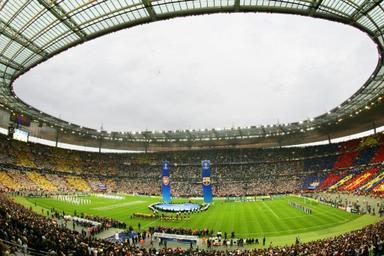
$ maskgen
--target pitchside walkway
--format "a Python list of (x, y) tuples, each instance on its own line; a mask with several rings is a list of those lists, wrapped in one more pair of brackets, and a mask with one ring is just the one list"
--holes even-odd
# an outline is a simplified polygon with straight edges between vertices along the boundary
[[(328, 193), (317, 193), (313, 194), (309, 194), (309, 196), (319, 199), (319, 198), (323, 198), (327, 200), (327, 201), (331, 201), (340, 203), (345, 207), (356, 203), (360, 205), (360, 213), (372, 214), (379, 216), (379, 210), (382, 205), (384, 205), (384, 200), (379, 198), (373, 198), (369, 196), (357, 195), (344, 194), (336, 193), (338, 194)], [(370, 208), (370, 213), (369, 213), (369, 209), (367, 208)]]

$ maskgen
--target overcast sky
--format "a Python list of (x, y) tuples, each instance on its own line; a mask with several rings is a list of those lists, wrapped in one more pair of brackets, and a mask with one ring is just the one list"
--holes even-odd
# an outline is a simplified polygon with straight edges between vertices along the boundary
[(335, 107), (357, 90), (373, 71), (377, 63), (377, 52), (375, 46), (365, 34), (349, 26), (322, 20), (296, 16), (269, 14), (220, 14), (176, 19), (139, 26), (102, 37), (71, 49), (38, 66), (17, 80), (15, 84), (16, 94), (26, 102), (52, 115), (77, 124), (97, 129), (103, 124), (104, 129), (111, 131), (166, 130), (201, 128), (217, 128), (291, 122), (314, 117)]

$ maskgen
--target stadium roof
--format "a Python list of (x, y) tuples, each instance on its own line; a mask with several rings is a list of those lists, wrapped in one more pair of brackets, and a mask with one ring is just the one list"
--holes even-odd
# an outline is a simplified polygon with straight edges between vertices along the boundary
[[(211, 146), (246, 145), (272, 146), (315, 141), (323, 139), (329, 136), (336, 137), (366, 130), (376, 125), (384, 125), (383, 105), (384, 81), (383, 53), (384, 37), (384, 2), (376, 0), (183, 0), (22, 0), (18, 1), (0, 0), (0, 107), (14, 115), (22, 114), (28, 117), (42, 128), (47, 127), (54, 129), (56, 133), (56, 139), (68, 143), (94, 146), (96, 141), (110, 141), (102, 145), (111, 148), (152, 149)], [(348, 24), (366, 32), (377, 45), (379, 57), (377, 66), (374, 72), (360, 89), (334, 109), (315, 118), (299, 122), (256, 127), (256, 126), (217, 130), (213, 129), (195, 130), (124, 132), (104, 132), (75, 125), (42, 112), (19, 99), (13, 90), (12, 84), (18, 77), (36, 65), (69, 48), (106, 34), (137, 25), (175, 17), (214, 13), (230, 13), (233, 12), (271, 12), (304, 15)], [(46, 139), (53, 139), (40, 131), (39, 136)]]

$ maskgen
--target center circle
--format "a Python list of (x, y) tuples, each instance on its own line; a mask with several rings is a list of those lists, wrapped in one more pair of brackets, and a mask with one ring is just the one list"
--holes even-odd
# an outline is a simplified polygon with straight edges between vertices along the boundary
[(201, 205), (193, 203), (177, 203), (173, 204), (165, 203), (159, 203), (152, 206), (158, 211), (167, 212), (176, 212), (174, 213), (183, 212), (195, 212), (199, 211), (202, 207)]

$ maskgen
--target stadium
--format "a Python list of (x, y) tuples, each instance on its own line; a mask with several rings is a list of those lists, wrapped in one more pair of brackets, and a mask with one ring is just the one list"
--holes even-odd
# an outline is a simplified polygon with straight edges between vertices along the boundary
[[(102, 1), (0, 0), (0, 255), (384, 255), (384, 132), (377, 131), (384, 126), (384, 33), (384, 2), (377, 0), (136, 0)], [(144, 24), (181, 17), (219, 13), (272, 13), (303, 16), (348, 25), (367, 35), (377, 48), (378, 58), (376, 68), (359, 89), (337, 106), (313, 118), (295, 122), (220, 129), (187, 129), (155, 131), (107, 131), (75, 124), (49, 114), (25, 102), (15, 94), (14, 82), (39, 64), (48, 65), (50, 59), (110, 33)], [(372, 130), (369, 135), (337, 142), (331, 140)], [(93, 148), (96, 152), (64, 148), (61, 144)], [(31, 138), (36, 138), (50, 143), (36, 143)], [(322, 141), (328, 142), (318, 145), (306, 145)]]

